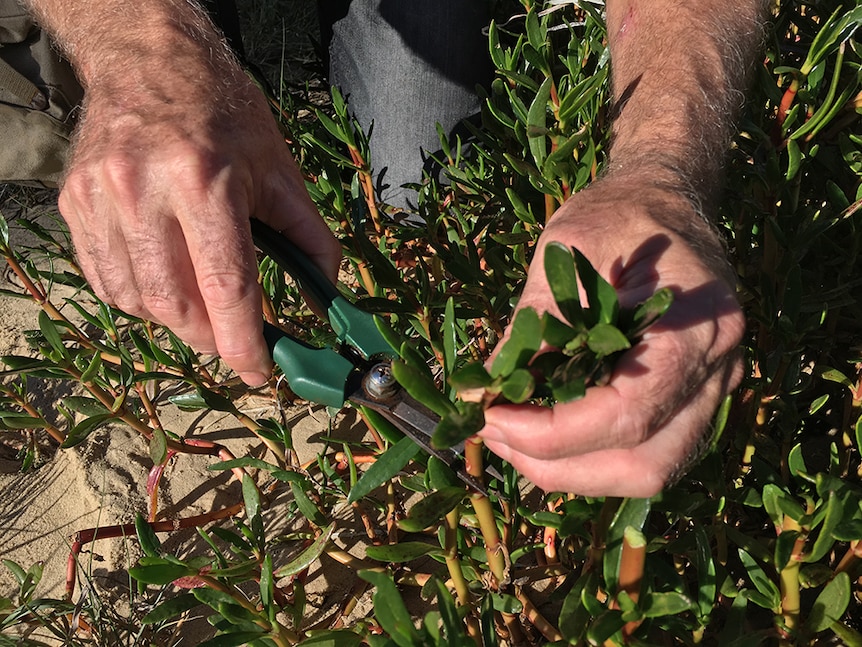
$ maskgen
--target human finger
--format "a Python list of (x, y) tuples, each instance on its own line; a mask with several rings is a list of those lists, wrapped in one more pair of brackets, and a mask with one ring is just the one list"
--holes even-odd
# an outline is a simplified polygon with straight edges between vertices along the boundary
[[(524, 476), (546, 491), (571, 492), (586, 496), (615, 496), (646, 497), (653, 496), (683, 473), (700, 457), (709, 440), (708, 425), (714, 406), (704, 406), (704, 398), (691, 397), (643, 442), (629, 448), (608, 448), (582, 454), (566, 455), (552, 459), (546, 457), (536, 458), (529, 449), (538, 445), (536, 441), (524, 443), (527, 452), (515, 448), (507, 442), (500, 442), (486, 435), (485, 442), (491, 450), (510, 463)], [(728, 366), (717, 372), (704, 388), (705, 400), (716, 401), (740, 378), (734, 366)], [(574, 423), (570, 429), (557, 429), (560, 434), (578, 434)]]
[(252, 216), (262, 221), (297, 245), (332, 281), (336, 280), (341, 257), (341, 246), (323, 219), (306, 191), (301, 173), (290, 155), (285, 155), (278, 177), (273, 180), (273, 188), (259, 203)]
[(258, 270), (248, 222), (249, 214), (246, 200), (242, 200), (229, 176), (207, 185), (206, 193), (196, 195), (194, 190), (181, 193), (176, 204), (178, 216), (195, 284), (194, 293), (199, 295), (218, 354), (246, 383), (255, 386), (265, 383), (270, 374), (272, 362), (262, 336), (261, 294), (257, 279)]

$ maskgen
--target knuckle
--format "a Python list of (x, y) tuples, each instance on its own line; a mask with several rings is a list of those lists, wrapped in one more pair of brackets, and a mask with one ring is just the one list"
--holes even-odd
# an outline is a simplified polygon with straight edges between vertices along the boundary
[(128, 314), (135, 316), (139, 316), (146, 313), (143, 301), (137, 292), (124, 291), (119, 293), (115, 293), (110, 303), (120, 310)]
[(169, 166), (174, 170), (176, 182), (187, 191), (195, 191), (210, 187), (214, 181), (228, 166), (227, 162), (215, 152), (201, 147), (193, 142), (178, 142), (171, 152), (171, 159)]
[(150, 292), (141, 296), (143, 306), (156, 317), (163, 321), (169, 321), (182, 320), (186, 318), (188, 314), (187, 301), (168, 294)]
[(198, 280), (198, 285), (202, 298), (209, 308), (213, 308), (217, 311), (231, 311), (246, 303), (253, 294), (252, 286), (257, 284), (250, 274), (240, 270), (234, 271), (224, 270), (217, 272), (209, 272), (201, 276)]

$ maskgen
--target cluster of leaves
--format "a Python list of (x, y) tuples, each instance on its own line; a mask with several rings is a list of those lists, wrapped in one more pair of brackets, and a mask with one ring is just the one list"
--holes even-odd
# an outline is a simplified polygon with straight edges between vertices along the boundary
[[(449, 382), (460, 396), (468, 399), (457, 409), (444, 416), (432, 440), (436, 447), (449, 447), (478, 432), (483, 424), (482, 409), (492, 402), (522, 403), (532, 398), (548, 404), (571, 401), (583, 397), (588, 386), (603, 384), (610, 375), (614, 358), (637, 342), (641, 335), (667, 311), (673, 300), (673, 292), (663, 287), (631, 311), (621, 311), (616, 289), (598, 274), (586, 258), (577, 250), (552, 241), (544, 250), (544, 272), (562, 319), (547, 311), (540, 316), (531, 306), (520, 309), (514, 317), (509, 336), (495, 357), (489, 370), (480, 362), (467, 363), (450, 376)], [(586, 306), (580, 302), (579, 282), (586, 297)], [(544, 342), (548, 350), (538, 353)]]
[[(120, 420), (146, 437), (157, 475), (168, 457), (194, 443), (226, 459), (223, 449), (202, 439), (182, 439), (156, 424), (165, 384), (186, 384), (181, 406), (227, 411), (272, 449), (272, 462), (243, 456), (211, 467), (232, 470), (243, 482), (242, 520), (202, 531), (209, 553), (181, 559), (158, 543), (155, 502), (136, 528), (145, 556), (132, 573), (155, 598), (146, 626), (170, 622), (204, 604), (219, 635), (210, 644), (438, 645), (543, 643), (580, 644), (861, 644), (857, 582), (862, 566), (862, 513), (859, 483), (862, 440), (862, 362), (858, 342), (860, 263), (858, 215), (862, 198), (862, 140), (859, 136), (860, 55), (855, 37), (862, 15), (858, 6), (829, 1), (778, 3), (760, 76), (729, 160), (729, 189), (720, 224), (737, 269), (751, 333), (746, 342), (747, 376), (737, 398), (718, 413), (716, 449), (675, 486), (651, 500), (586, 499), (550, 492), (523, 499), (516, 472), (503, 463), (497, 491), (490, 498), (464, 490), (444, 464), (421, 453), (380, 420), (371, 420), (376, 440), (357, 444), (338, 439), (307, 466), (291, 462), (291, 430), (283, 421), (251, 419), (213, 366), (205, 364), (170, 334), (101, 304), (92, 309), (62, 233), (44, 231), (38, 250), (12, 250), (4, 233), (3, 252), (31, 297), (47, 308), (31, 338), (35, 357), (8, 358), (0, 424), (6, 430), (47, 428), (58, 441), (82, 440), (100, 424)], [(613, 290), (568, 248), (548, 247), (545, 264), (562, 319), (519, 310), (511, 337), (484, 375), (479, 370), (510, 319), (542, 226), (558, 205), (600, 173), (606, 143), (607, 59), (604, 25), (589, 3), (524, 3), (523, 17), (489, 30), (489, 48), (498, 73), (484, 101), (482, 129), (475, 130), (471, 147), (443, 135), (440, 160), (449, 182), (428, 181), (417, 187), (420, 225), (388, 221), (374, 200), (368, 140), (354, 125), (340, 96), (312, 122), (294, 117), (300, 106), (283, 96), (280, 107), (313, 198), (341, 237), (355, 277), (345, 285), (366, 308), (385, 313), (403, 339), (403, 368), (447, 394), (422, 396), (444, 413), (469, 411), (453, 403), (457, 389), (477, 383), (515, 402), (531, 397), (569, 399), (603, 378), (607, 361), (628, 346), (669, 302), (662, 291), (633, 313), (620, 313)], [(353, 619), (348, 598), (338, 607), (333, 626), (309, 624), (304, 589), (311, 566), (332, 558), (357, 570), (354, 596), (373, 584), (374, 619)], [(265, 260), (260, 268), (271, 309), (312, 340), (324, 342), (293, 288)], [(27, 380), (39, 378), (78, 384), (86, 401), (64, 401), (66, 425), (53, 425), (28, 398)], [(265, 507), (251, 475), (286, 484), (292, 534), (272, 537)], [(334, 509), (349, 502), (368, 529), (368, 550), (334, 543)], [(4, 631), (45, 606), (29, 594), (5, 605), (31, 611), (5, 615)], [(80, 290), (63, 307), (50, 309), (54, 283)], [(416, 587), (431, 608), (417, 618), (404, 587)], [(62, 313), (70, 308), (87, 322), (86, 334)], [(360, 479), (360, 465), (370, 461), (379, 479)], [(557, 350), (533, 358), (542, 340)], [(176, 596), (174, 583), (197, 588)], [(589, 306), (579, 300), (576, 273)], [(28, 571), (11, 565), (20, 582)], [(56, 602), (57, 619), (68, 608)]]

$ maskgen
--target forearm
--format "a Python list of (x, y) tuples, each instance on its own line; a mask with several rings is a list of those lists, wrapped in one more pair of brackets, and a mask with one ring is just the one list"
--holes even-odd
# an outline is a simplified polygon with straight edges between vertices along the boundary
[(610, 171), (648, 172), (655, 175), (656, 181), (675, 186), (699, 203), (710, 200), (718, 186), (722, 160), (731, 136), (735, 117), (743, 102), (743, 94), (759, 42), (766, 3), (762, 0), (607, 0), (607, 15), (613, 84), (614, 106), (613, 138), (610, 153)]
[[(66, 0), (26, 0), (40, 24), (50, 32), (76, 69), (85, 88), (115, 89), (134, 88), (159, 92), (158, 83), (170, 85), (193, 78), (206, 83), (220, 84), (234, 82), (236, 78), (225, 78), (225, 70), (239, 71), (230, 51), (207, 15), (196, 3), (183, 0), (139, 0), (133, 3), (122, 0), (101, 0), (97, 2), (70, 2)], [(172, 73), (158, 74), (153, 71), (168, 68)], [(179, 70), (183, 72), (179, 77), (174, 73)]]

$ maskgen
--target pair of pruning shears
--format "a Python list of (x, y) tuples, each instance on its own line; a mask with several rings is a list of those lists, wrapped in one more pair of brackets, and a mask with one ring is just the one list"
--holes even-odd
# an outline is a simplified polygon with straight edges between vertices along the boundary
[(463, 457), (463, 443), (448, 449), (432, 448), (431, 437), (441, 418), (408, 394), (393, 377), (390, 364), (399, 357), (397, 350), (382, 334), (374, 316), (352, 304), (306, 255), (280, 233), (258, 220), (250, 219), (255, 245), (296, 281), (306, 301), (319, 316), (328, 321), (339, 342), (339, 348), (311, 346), (277, 327), (264, 322), (264, 335), (274, 361), (281, 369), (292, 391), (301, 398), (338, 409), (348, 402), (376, 411), (428, 453), (443, 461), (473, 490), (488, 495), (488, 490), (483, 482), (467, 472)]

